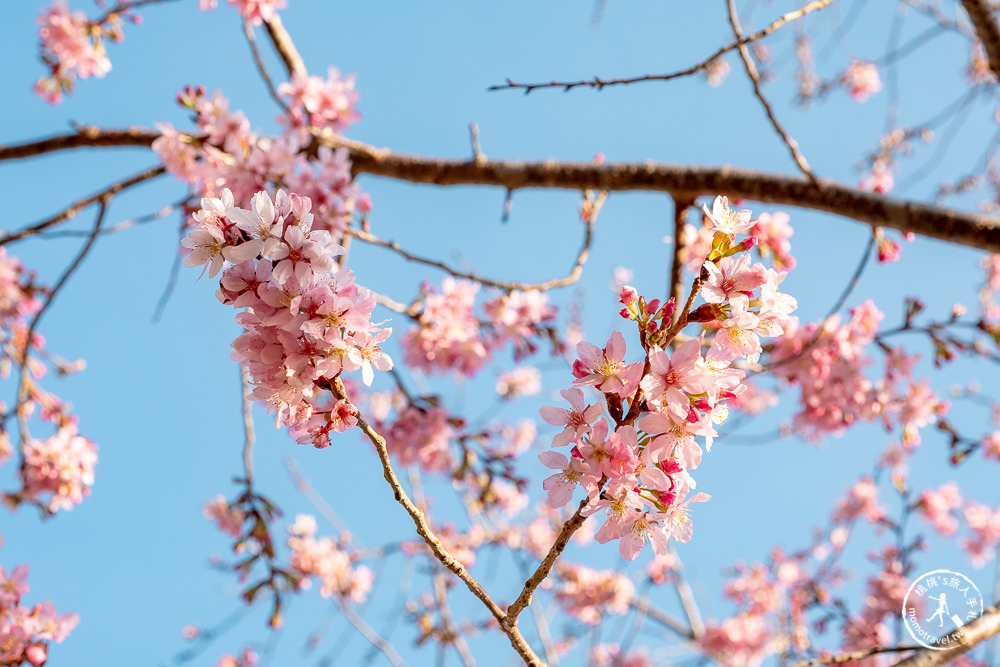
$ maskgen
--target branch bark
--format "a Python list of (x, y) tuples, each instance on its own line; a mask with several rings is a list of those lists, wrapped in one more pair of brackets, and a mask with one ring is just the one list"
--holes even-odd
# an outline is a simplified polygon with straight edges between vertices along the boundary
[(980, 618), (966, 625), (962, 629), (964, 635), (961, 645), (949, 650), (940, 650), (924, 649), (902, 661), (895, 663), (894, 667), (932, 667), (945, 664), (970, 650), (977, 645), (1000, 632), (1000, 602), (986, 609)]
[[(695, 167), (651, 162), (602, 164), (561, 162), (553, 160), (539, 162), (454, 160), (401, 154), (339, 137), (321, 137), (317, 141), (348, 150), (355, 174), (368, 174), (410, 182), (444, 186), (467, 185), (497, 186), (509, 190), (536, 188), (586, 190), (665, 192), (678, 199), (723, 194), (731, 197), (820, 211), (861, 222), (1000, 253), (1000, 219), (915, 201), (892, 198), (825, 180), (812, 184), (807, 179), (729, 167)], [(23, 158), (68, 149), (101, 146), (149, 146), (160, 134), (154, 130), (104, 130), (86, 126), (73, 134), (55, 136), (22, 144), (0, 146), (0, 161)]]
[(997, 81), (1000, 81), (1000, 26), (997, 22), (995, 11), (987, 0), (960, 0), (986, 53), (989, 65)]

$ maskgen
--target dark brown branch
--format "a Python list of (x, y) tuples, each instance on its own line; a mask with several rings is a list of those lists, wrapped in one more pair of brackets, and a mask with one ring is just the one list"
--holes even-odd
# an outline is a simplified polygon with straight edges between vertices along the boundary
[(963, 637), (961, 645), (947, 650), (940, 650), (924, 649), (906, 659), (895, 664), (894, 667), (933, 667), (939, 665), (944, 665), (1000, 632), (1000, 602), (986, 609), (980, 618), (962, 627)]
[(997, 22), (995, 10), (984, 0), (960, 0), (986, 53), (990, 68), (996, 80), (1000, 82), (1000, 26)]
[[(348, 148), (355, 174), (363, 173), (417, 183), (441, 185), (487, 185), (513, 190), (525, 188), (623, 191), (655, 191), (668, 193), (675, 197), (697, 197), (725, 193), (732, 197), (826, 212), (873, 225), (882, 226), (993, 252), (1000, 252), (1000, 219), (954, 210), (920, 202), (896, 199), (825, 180), (816, 185), (803, 178), (765, 173), (732, 167), (695, 167), (648, 162), (603, 164), (558, 162), (554, 160), (539, 162), (453, 160), (404, 155), (338, 137), (328, 137), (321, 140), (331, 146)], [(82, 128), (79, 132), (0, 148), (0, 161), (21, 158), (66, 149), (96, 146), (149, 146), (160, 134), (149, 130), (104, 131), (93, 128)]]
[(693, 198), (676, 198), (674, 202), (674, 233), (673, 240), (674, 244), (670, 272), (668, 298), (672, 296), (675, 300), (675, 308), (682, 298), (683, 286), (682, 282), (683, 268), (682, 256), (684, 251), (684, 235), (685, 225), (688, 209), (696, 204)]

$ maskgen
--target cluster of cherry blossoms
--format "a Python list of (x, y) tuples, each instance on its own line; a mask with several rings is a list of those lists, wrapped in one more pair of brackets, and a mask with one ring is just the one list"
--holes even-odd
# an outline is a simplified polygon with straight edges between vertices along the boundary
[(224, 190), (230, 190), (235, 201), (247, 201), (260, 190), (272, 191), (279, 188), (298, 193), (312, 201), (313, 228), (334, 231), (345, 230), (356, 213), (366, 214), (371, 208), (371, 200), (354, 185), (348, 151), (321, 146), (313, 159), (304, 151), (310, 141), (308, 128), (302, 124), (310, 119), (324, 122), (322, 127), (344, 129), (358, 117), (353, 109), (357, 100), (352, 78), (341, 82), (334, 68), (327, 84), (313, 84), (311, 80), (285, 85), (282, 89), (290, 97), (292, 117), (282, 116), (283, 134), (273, 139), (251, 131), (249, 122), (242, 112), (229, 110), (228, 100), (218, 90), (209, 97), (202, 88), (189, 88), (179, 95), (180, 103), (193, 111), (200, 135), (183, 134), (167, 123), (158, 125), (161, 134), (152, 147), (170, 173), (189, 184), (194, 192), (202, 197), (221, 198)]
[(30, 589), (27, 579), (30, 569), (25, 565), (18, 565), (9, 575), (0, 565), (0, 665), (44, 665), (48, 656), (48, 645), (52, 642), (61, 643), (79, 622), (78, 614), (58, 614), (51, 603), (46, 601), (30, 607), (22, 606), (22, 598)]
[(235, 317), (245, 332), (233, 341), (233, 358), (246, 365), (255, 386), (253, 395), (276, 414), (276, 425), (295, 426), (298, 441), (326, 448), (331, 430), (341, 432), (356, 423), (354, 407), (345, 401), (330, 401), (329, 388), (342, 371), (360, 371), (365, 384), (371, 385), (375, 370), (388, 371), (393, 363), (379, 346), (392, 333), (390, 328), (379, 329), (370, 321), (377, 297), (358, 287), (350, 270), (338, 267), (335, 258), (344, 252), (328, 231), (314, 228), (310, 199), (279, 190), (273, 201), (265, 191), (254, 195), (250, 211), (235, 207), (232, 193), (224, 189), (221, 198), (204, 198), (201, 209), (192, 216), (198, 224), (183, 240), (185, 266), (202, 266), (214, 278), (227, 262), (232, 265), (222, 271), (217, 297), (222, 303), (246, 309)]
[[(688, 306), (698, 291), (706, 303), (691, 312), (677, 312), (672, 300), (661, 306), (658, 301), (647, 302), (628, 286), (621, 291), (622, 316), (637, 323), (646, 360), (627, 363), (625, 337), (616, 330), (603, 349), (583, 341), (576, 346), (579, 357), (573, 364), (574, 388), (561, 392), (571, 409), (547, 407), (540, 411), (544, 421), (564, 428), (553, 440), (553, 447), (571, 445), (570, 456), (547, 450), (538, 456), (544, 465), (558, 471), (544, 482), (552, 508), (568, 504), (578, 484), (589, 494), (582, 511), (585, 516), (607, 509), (605, 522), (595, 536), (602, 544), (617, 538), (621, 555), (632, 561), (650, 540), (657, 555), (666, 553), (668, 540), (689, 541), (692, 534), (689, 505), (710, 499), (706, 493), (691, 494), (696, 484), (690, 472), (699, 466), (703, 452), (698, 436), (709, 450), (716, 434), (713, 425), (726, 420), (726, 400), (743, 393), (745, 372), (732, 363), (741, 358), (755, 364), (762, 352), (761, 337), (780, 336), (793, 321), (794, 299), (777, 291), (786, 274), (752, 263), (745, 252), (756, 244), (753, 236), (737, 242), (736, 235), (750, 233), (754, 226), (750, 211), (731, 211), (726, 198), (719, 196), (706, 214), (712, 222), (713, 240)], [(706, 323), (706, 332), (669, 350), (670, 344), (688, 321)], [(590, 386), (601, 392), (614, 427), (602, 416), (606, 410), (600, 403), (588, 405), (581, 387)], [(706, 339), (707, 329), (715, 331), (710, 343)]]
[(794, 416), (794, 428), (807, 438), (816, 439), (827, 433), (838, 434), (855, 422), (880, 420), (888, 430), (896, 420), (903, 428), (902, 444), (910, 450), (921, 443), (920, 428), (933, 424), (948, 411), (949, 403), (939, 399), (932, 393), (926, 380), (917, 381), (912, 378), (912, 369), (918, 357), (908, 355), (900, 348), (882, 347), (886, 352), (884, 376), (876, 380), (869, 378), (865, 371), (872, 363), (866, 352), (875, 340), (883, 315), (869, 299), (850, 311), (851, 318), (844, 323), (837, 313), (820, 323), (789, 327), (784, 337), (777, 341), (770, 357), (773, 374), (800, 389), (801, 411)]
[(315, 518), (309, 515), (298, 515), (295, 522), (289, 529), (288, 545), (291, 549), (290, 564), (293, 571), (299, 579), (301, 588), (307, 588), (313, 576), (320, 582), (320, 595), (325, 598), (333, 596), (361, 604), (365, 601), (374, 581), (374, 574), (367, 566), (354, 566), (354, 557), (346, 548), (351, 536), (346, 534), (336, 541), (329, 537), (316, 538), (317, 526)]
[[(94, 20), (89, 19), (83, 11), (70, 9), (66, 0), (56, 0), (39, 17), (40, 59), (49, 72), (37, 81), (34, 87), (36, 93), (51, 104), (60, 104), (64, 93), (73, 93), (76, 79), (102, 78), (113, 68), (106, 50), (106, 41), (122, 42), (125, 37), (122, 28), (123, 18), (137, 24), (142, 22), (142, 16), (134, 11), (134, 5), (145, 4), (134, 0), (121, 0), (113, 8)], [(287, 8), (287, 0), (228, 0), (228, 4), (236, 8), (247, 22), (258, 25), (273, 18), (277, 10)], [(199, 0), (199, 10), (211, 10), (217, 6), (217, 0)], [(95, 0), (99, 7), (105, 7), (105, 0)]]
[(6, 426), (6, 419), (18, 417), (26, 424), (33, 415), (54, 427), (56, 432), (45, 438), (34, 437), (25, 429), (19, 448), (20, 457), (18, 474), (22, 483), (19, 490), (1, 495), (4, 503), (13, 509), (22, 503), (34, 504), (47, 514), (62, 510), (70, 510), (87, 496), (94, 481), (94, 469), (97, 461), (96, 444), (77, 433), (77, 418), (70, 414), (69, 406), (56, 395), (45, 390), (38, 382), (53, 367), (58, 374), (72, 373), (83, 368), (84, 361), (65, 361), (44, 348), (45, 342), (41, 335), (33, 333), (28, 347), (29, 322), (43, 306), (40, 297), (48, 293), (47, 288), (37, 285), (33, 274), (28, 273), (21, 262), (0, 247), (0, 377), (9, 377), (12, 369), (24, 364), (24, 391), (15, 408), (8, 410), (6, 404), (0, 402), (3, 422), (0, 426), (0, 465), (8, 460), (14, 452)]
[(410, 330), (403, 338), (404, 357), (407, 364), (429, 373), (456, 371), (468, 377), (475, 375), (491, 360), (494, 351), (509, 342), (514, 345), (516, 358), (531, 354), (538, 349), (532, 338), (548, 336), (558, 348), (554, 332), (547, 324), (556, 318), (556, 309), (548, 304), (548, 296), (538, 291), (511, 291), (483, 303), (484, 319), (477, 318), (474, 307), (480, 285), (469, 281), (446, 277), (439, 289), (424, 288), (422, 311), (418, 319), (418, 326)]

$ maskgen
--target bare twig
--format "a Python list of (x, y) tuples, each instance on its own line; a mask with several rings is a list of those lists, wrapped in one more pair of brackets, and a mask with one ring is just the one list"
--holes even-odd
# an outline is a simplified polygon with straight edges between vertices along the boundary
[[(731, 197), (826, 212), (872, 225), (887, 227), (993, 252), (1000, 252), (1000, 219), (949, 209), (921, 202), (897, 199), (824, 180), (817, 186), (806, 179), (729, 167), (697, 167), (652, 163), (573, 163), (553, 161), (527, 162), (492, 160), (480, 165), (471, 160), (453, 160), (406, 155), (337, 137), (322, 137), (317, 140), (333, 147), (346, 147), (353, 164), (353, 171), (410, 182), (443, 186), (466, 185), (496, 186), (510, 191), (531, 188), (551, 189), (664, 192), (676, 197), (696, 197), (726, 192)], [(96, 146), (149, 146), (160, 134), (151, 130), (106, 131), (95, 128), (81, 128), (78, 132), (0, 148), (0, 161), (23, 158), (67, 149)]]
[(473, 158), (475, 162), (480, 163), (485, 162), (487, 158), (481, 149), (480, 142), (479, 129), (477, 124), (474, 122), (469, 125), (471, 147), (473, 154)]
[[(465, 583), (469, 590), (485, 605), (488, 610), (498, 621), (516, 651), (529, 666), (540, 666), (544, 664), (533, 651), (517, 628), (505, 626), (507, 614), (490, 596), (481, 585), (468, 571), (443, 545), (432, 529), (424, 514), (412, 501), (401, 484), (390, 460), (385, 439), (375, 431), (358, 410), (356, 414), (359, 428), (373, 444), (382, 465), (384, 477), (392, 489), (396, 500), (410, 516), (416, 528), (417, 532), (428, 546), (438, 561)], [(341, 378), (337, 377), (331, 382), (331, 390), (338, 399), (349, 400)]]
[(446, 635), (446, 640), (454, 646), (463, 664), (467, 667), (475, 667), (475, 662), (467, 642), (455, 626), (452, 620), (447, 597), (447, 583), (445, 577), (439, 573), (433, 576), (433, 587), (437, 609), (441, 619), (442, 628)]
[[(333, 508), (315, 489), (310, 482), (301, 472), (294, 458), (285, 456), (284, 461), (286, 469), (294, 485), (333, 527), (340, 532), (349, 532), (350, 528), (344, 520), (340, 518)], [(359, 539), (355, 536), (351, 541), (360, 544)]]
[(31, 320), (24, 338), (24, 348), (18, 362), (19, 379), (18, 386), (18, 401), (16, 409), (18, 416), (19, 432), (22, 444), (26, 441), (28, 436), (26, 418), (22, 407), (28, 396), (27, 364), (32, 344), (32, 340), (42, 317), (48, 310), (59, 292), (64, 287), (71, 275), (75, 272), (91, 249), (98, 236), (106, 215), (108, 206), (113, 195), (109, 193), (104, 193), (98, 200), (98, 210), (94, 225), (88, 238), (77, 255), (50, 290), (44, 303)]
[(15, 232), (0, 236), (0, 246), (31, 236), (72, 217), (85, 208), (97, 202), (106, 202), (110, 197), (136, 185), (152, 179), (167, 172), (164, 167), (155, 167), (118, 182), (101, 191), (76, 202), (56, 215)]
[(653, 620), (683, 637), (691, 640), (695, 639), (693, 632), (690, 627), (685, 627), (681, 622), (662, 611), (650, 605), (648, 601), (644, 598), (635, 598), (630, 603), (636, 610)]
[(683, 565), (671, 542), (669, 547), (673, 562), (672, 569), (676, 577), (675, 587), (691, 628), (691, 636), (695, 639), (701, 638), (705, 631), (705, 626), (691, 587), (686, 578)]
[(403, 248), (396, 242), (386, 241), (360, 229), (348, 228), (345, 233), (362, 241), (383, 247), (395, 252), (408, 260), (440, 269), (456, 277), (471, 280), (486, 286), (507, 290), (537, 290), (542, 291), (575, 283), (580, 277), (588, 257), (593, 238), (593, 221), (588, 221), (585, 225), (584, 240), (571, 270), (565, 277), (552, 279), (537, 283), (529, 283), (517, 281), (502, 281), (487, 279), (472, 273), (464, 272), (437, 261), (414, 255)]
[(997, 81), (1000, 81), (1000, 27), (996, 19), (996, 11), (984, 0), (960, 0), (986, 53), (989, 65)]
[[(751, 81), (754, 93), (760, 102), (772, 126), (778, 134), (788, 149), (794, 161), (800, 170), (814, 185), (818, 184), (818, 180), (798, 147), (797, 143), (787, 132), (778, 120), (770, 104), (763, 93), (758, 72), (748, 49), (745, 44), (741, 44), (738, 49), (747, 74)], [(727, 0), (729, 12), (729, 21), (738, 43), (743, 39), (742, 30), (734, 0)]]
[(406, 663), (397, 652), (391, 643), (382, 637), (357, 614), (341, 596), (336, 596), (337, 602), (344, 616), (353, 627), (387, 658), (394, 667), (405, 667)]
[(288, 106), (280, 96), (271, 78), (263, 61), (257, 45), (252, 25), (249, 21), (244, 20), (244, 32), (251, 50), (252, 57), (272, 99), (284, 110), (286, 114), (290, 114), (290, 110)]
[(709, 67), (714, 61), (728, 52), (745, 46), (770, 34), (790, 22), (797, 20), (814, 11), (822, 9), (835, 0), (816, 0), (796, 10), (787, 13), (761, 30), (745, 37), (739, 38), (736, 42), (722, 47), (708, 57), (693, 66), (667, 74), (638, 76), (627, 78), (603, 79), (597, 77), (587, 80), (569, 81), (555, 81), (527, 84), (517, 83), (509, 79), (503, 84), (489, 86), (489, 91), (515, 89), (524, 90), (526, 94), (536, 89), (551, 88), (561, 88), (566, 91), (579, 87), (588, 87), (600, 90), (606, 87), (653, 81), (666, 81), (692, 75)]
[(242, 411), (244, 430), (244, 437), (243, 460), (246, 484), (250, 486), (253, 480), (253, 450), (255, 442), (255, 434), (251, 398), (251, 384), (248, 369), (240, 363), (240, 370), (242, 390)]

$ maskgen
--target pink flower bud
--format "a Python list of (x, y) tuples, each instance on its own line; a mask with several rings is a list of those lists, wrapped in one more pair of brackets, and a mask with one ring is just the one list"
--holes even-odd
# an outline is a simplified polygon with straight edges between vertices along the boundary
[(633, 287), (629, 285), (624, 285), (621, 290), (620, 295), (620, 303), (627, 306), (631, 305), (637, 300), (637, 290)]
[(42, 665), (46, 662), (47, 654), (45, 645), (29, 645), (25, 650), (25, 655), (28, 661), (33, 665), (37, 666)]
[(646, 304), (645, 309), (646, 314), (651, 315), (655, 314), (659, 307), (661, 303), (659, 299), (654, 299)]

